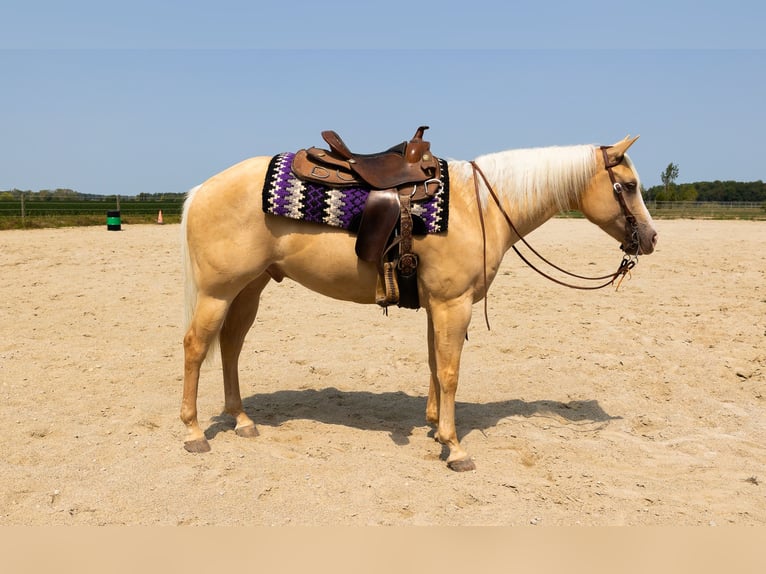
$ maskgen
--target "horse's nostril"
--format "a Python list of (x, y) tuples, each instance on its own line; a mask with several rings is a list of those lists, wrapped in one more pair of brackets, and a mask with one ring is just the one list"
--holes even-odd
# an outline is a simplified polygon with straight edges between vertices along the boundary
[(652, 246), (656, 246), (658, 241), (658, 235), (659, 234), (655, 233), (654, 234), (652, 237)]

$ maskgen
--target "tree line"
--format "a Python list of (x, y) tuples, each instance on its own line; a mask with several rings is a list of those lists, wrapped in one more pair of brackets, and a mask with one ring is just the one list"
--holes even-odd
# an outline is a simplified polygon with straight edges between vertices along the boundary
[(681, 184), (673, 184), (667, 187), (659, 185), (643, 190), (645, 200), (662, 201), (688, 201), (711, 202), (766, 202), (766, 183), (759, 180), (752, 182), (722, 181), (685, 183)]
[(766, 183), (760, 180), (751, 182), (725, 181), (705, 181), (676, 184), (675, 181), (679, 174), (679, 167), (671, 162), (661, 174), (662, 185), (653, 186), (647, 189), (642, 189), (645, 200), (654, 201), (687, 201), (710, 202), (766, 202)]

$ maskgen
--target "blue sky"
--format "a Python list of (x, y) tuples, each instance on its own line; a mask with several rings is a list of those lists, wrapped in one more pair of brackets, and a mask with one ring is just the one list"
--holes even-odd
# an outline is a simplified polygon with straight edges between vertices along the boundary
[[(70, 188), (86, 193), (126, 195), (184, 191), (240, 159), (323, 144), (319, 131), (333, 128), (358, 152), (375, 152), (410, 137), (420, 123), (432, 126), (427, 135), (437, 156), (465, 159), (509, 148), (586, 143), (613, 143), (629, 133), (642, 135), (630, 152), (646, 186), (659, 184), (661, 172), (670, 161), (679, 165), (679, 181), (766, 179), (763, 136), (766, 131), (766, 43), (762, 29), (766, 14), (763, 2), (644, 1), (625, 6), (601, 2), (558, 3), (534, 2), (344, 2), (138, 1), (118, 3), (72, 0), (64, 3), (27, 0), (0, 4), (0, 190)], [(413, 13), (403, 21), (404, 8)]]

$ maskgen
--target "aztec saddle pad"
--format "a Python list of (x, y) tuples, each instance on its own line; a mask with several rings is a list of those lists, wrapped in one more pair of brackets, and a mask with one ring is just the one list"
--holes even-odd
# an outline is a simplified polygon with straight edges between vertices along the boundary
[[(330, 187), (298, 179), (290, 170), (295, 153), (284, 153), (275, 156), (270, 160), (263, 191), (263, 209), (265, 213), (301, 220), (324, 224), (352, 231), (356, 231), (370, 188), (356, 187)], [(414, 223), (413, 234), (420, 235), (444, 232), (448, 226), (449, 177), (447, 162), (439, 158), (441, 170), (442, 185), (440, 190), (429, 200), (412, 204), (412, 211)]]

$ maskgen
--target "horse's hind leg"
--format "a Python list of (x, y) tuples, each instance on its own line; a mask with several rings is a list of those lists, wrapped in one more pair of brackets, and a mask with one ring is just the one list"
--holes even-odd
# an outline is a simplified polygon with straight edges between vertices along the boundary
[(220, 343), (224, 384), (225, 404), (225, 412), (236, 419), (235, 434), (245, 437), (254, 437), (258, 435), (254, 422), (244, 411), (241, 398), (238, 369), (238, 361), (245, 338), (254, 321), (258, 311), (260, 296), (270, 277), (264, 274), (252, 282), (238, 294), (230, 306), (220, 334)]
[(212, 343), (218, 334), (225, 316), (228, 305), (228, 301), (199, 294), (192, 320), (184, 339), (184, 379), (182, 403), (180, 416), (187, 428), (187, 435), (185, 439), (185, 449), (190, 452), (206, 452), (210, 450), (208, 442), (198, 423), (197, 414), (197, 400), (200, 368)]

